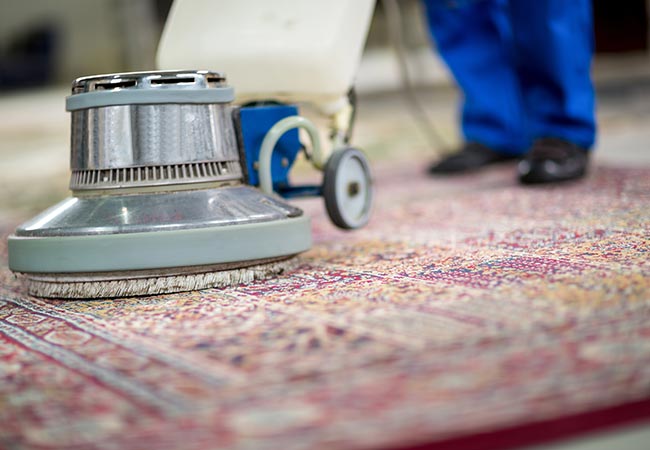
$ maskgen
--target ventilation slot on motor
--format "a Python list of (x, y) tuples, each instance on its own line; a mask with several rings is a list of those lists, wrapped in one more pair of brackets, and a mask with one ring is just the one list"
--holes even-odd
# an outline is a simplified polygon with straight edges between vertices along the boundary
[(176, 78), (163, 78), (153, 79), (149, 82), (153, 85), (179, 84), (184, 83), (193, 83), (196, 81), (195, 78), (189, 77), (178, 77)]
[(135, 80), (122, 80), (114, 82), (99, 83), (95, 85), (95, 90), (111, 90), (127, 88), (133, 87), (137, 84)]
[(205, 182), (234, 181), (242, 179), (242, 173), (239, 161), (213, 161), (170, 165), (131, 167), (110, 169), (88, 170), (74, 170), (71, 177), (70, 190), (83, 190), (133, 187), (166, 184), (179, 184)]

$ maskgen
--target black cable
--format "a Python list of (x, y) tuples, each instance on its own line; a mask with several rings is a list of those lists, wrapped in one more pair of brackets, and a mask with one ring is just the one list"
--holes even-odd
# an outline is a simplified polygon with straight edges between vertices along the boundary
[(382, 5), (384, 9), (390, 42), (394, 48), (397, 57), (402, 87), (406, 95), (408, 105), (418, 127), (430, 145), (441, 150), (448, 148), (447, 144), (429, 118), (426, 110), (421, 103), (413, 85), (412, 79), (410, 75), (402, 31), (402, 15), (397, 0), (382, 0)]

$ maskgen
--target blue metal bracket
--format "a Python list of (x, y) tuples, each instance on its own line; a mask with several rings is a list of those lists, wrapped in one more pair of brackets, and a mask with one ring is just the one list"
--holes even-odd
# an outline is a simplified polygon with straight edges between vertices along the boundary
[[(245, 106), (240, 109), (240, 117), (243, 141), (250, 184), (254, 186), (259, 186), (259, 180), (256, 163), (259, 159), (260, 147), (265, 136), (271, 127), (286, 117), (298, 115), (298, 108), (293, 105), (274, 105)], [(287, 132), (279, 140), (272, 155), (271, 170), (274, 189), (278, 192), (289, 189), (288, 174), (298, 154), (302, 148), (297, 128)]]

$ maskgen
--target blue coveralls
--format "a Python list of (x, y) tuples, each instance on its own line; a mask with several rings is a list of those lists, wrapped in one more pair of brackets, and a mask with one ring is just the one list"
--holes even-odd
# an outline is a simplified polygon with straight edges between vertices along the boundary
[(431, 33), (440, 54), (449, 67), (464, 95), (462, 110), (462, 130), (466, 141), (475, 141), (507, 154), (523, 154), (535, 138), (557, 136), (589, 149), (595, 141), (595, 98), (590, 72), (593, 49), (593, 20), (590, 0), (424, 0)]

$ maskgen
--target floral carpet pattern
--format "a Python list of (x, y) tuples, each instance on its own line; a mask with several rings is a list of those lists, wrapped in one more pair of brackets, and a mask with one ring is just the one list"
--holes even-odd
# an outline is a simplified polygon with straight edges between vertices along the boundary
[[(431, 180), (417, 164), (378, 167), (376, 209), (369, 228), (348, 234), (331, 227), (318, 200), (299, 203), (313, 219), (315, 247), (300, 257), (297, 269), (276, 279), (223, 289), (115, 300), (63, 301), (37, 299), (25, 295), (20, 282), (6, 268), (5, 238), (0, 247), (0, 448), (23, 449), (226, 448), (230, 449), (387, 448), (430, 446), (458, 437), (566, 417), (650, 400), (650, 169), (596, 167), (584, 182), (552, 187), (521, 187), (514, 182), (512, 166), (492, 169), (476, 176)], [(4, 224), (5, 237), (16, 224)]]

